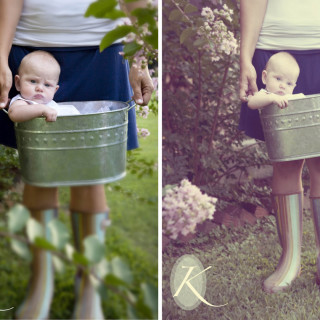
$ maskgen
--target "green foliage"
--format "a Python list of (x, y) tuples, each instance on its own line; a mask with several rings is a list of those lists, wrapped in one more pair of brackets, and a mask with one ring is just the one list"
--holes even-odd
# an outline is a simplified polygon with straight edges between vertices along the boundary
[(122, 12), (123, 11), (117, 9), (118, 3), (120, 3), (116, 0), (109, 0), (107, 1), (103, 0), (99, 0), (89, 5), (87, 10), (85, 14), (85, 17), (94, 16), (97, 18), (103, 18), (115, 20), (119, 18), (127, 16)]
[(0, 202), (7, 198), (12, 196), (13, 191), (11, 189), (20, 167), (19, 163), (18, 154), (17, 150), (7, 147), (0, 145), (0, 169), (1, 173), (0, 178)]
[[(175, 184), (186, 178), (210, 195), (220, 199), (219, 206), (234, 203), (248, 202), (256, 204), (260, 203), (260, 195), (265, 192), (264, 185), (258, 186), (257, 181), (249, 177), (249, 169), (256, 168), (269, 164), (265, 149), (262, 143), (247, 144), (247, 137), (238, 130), (238, 124), (240, 112), (240, 101), (238, 97), (239, 57), (238, 53), (229, 54), (218, 51), (214, 46), (214, 41), (199, 31), (206, 21), (200, 10), (205, 7), (222, 10), (225, 1), (213, 1), (205, 0), (198, 2), (196, 7), (194, 2), (190, 0), (165, 0), (163, 4), (163, 120), (163, 184)], [(239, 9), (237, 1), (227, 1), (229, 8), (233, 10), (232, 20), (221, 18), (227, 29), (239, 40), (239, 23), (238, 19)], [(244, 194), (244, 189), (251, 191)], [(246, 179), (247, 185), (242, 184)]]
[[(156, 317), (155, 303), (157, 303), (157, 297), (153, 295), (147, 298), (144, 294), (156, 291), (156, 288), (151, 283), (147, 284), (142, 283), (140, 288), (133, 285), (133, 281), (132, 272), (128, 264), (119, 257), (114, 257), (109, 263), (105, 256), (105, 245), (95, 235), (86, 237), (83, 242), (84, 250), (84, 255), (71, 250), (71, 244), (68, 243), (70, 236), (65, 225), (61, 222), (54, 219), (50, 223), (49, 229), (51, 234), (49, 239), (43, 238), (44, 234), (43, 227), (35, 219), (31, 218), (27, 210), (20, 205), (16, 205), (7, 213), (8, 219), (8, 225), (4, 229), (8, 228), (11, 233), (0, 231), (0, 236), (10, 238), (12, 243), (12, 247), (19, 256), (30, 261), (30, 253), (27, 244), (41, 249), (48, 250), (52, 252), (55, 267), (57, 271), (63, 272), (65, 269), (64, 263), (72, 264), (89, 273), (91, 281), (100, 292), (105, 293), (107, 289), (115, 292), (121, 297), (123, 305), (128, 305), (127, 310), (136, 314), (143, 318), (150, 317)], [(99, 277), (93, 271), (93, 267), (97, 267)], [(70, 254), (65, 254), (66, 250)], [(24, 230), (26, 235), (24, 237)]]
[[(118, 26), (118, 27), (108, 32), (104, 37), (101, 42), (100, 49), (101, 52), (112, 44), (118, 39), (122, 38), (129, 34), (131, 32), (133, 32), (133, 30), (132, 26), (122, 25), (123, 26)], [(132, 52), (135, 53), (135, 51)]]
[[(131, 18), (131, 24), (119, 26), (105, 35), (100, 44), (100, 50), (102, 51), (116, 41), (122, 39), (130, 34), (131, 36), (124, 41), (124, 57), (133, 63), (135, 55), (142, 56), (148, 61), (152, 62), (155, 58), (157, 60), (158, 39), (158, 34), (157, 19), (158, 9), (149, 4), (146, 8), (137, 8), (131, 11), (130, 15), (125, 12), (127, 11), (118, 10), (117, 8), (118, 1), (112, 0), (113, 1), (105, 0), (97, 0), (89, 6), (85, 14), (87, 17), (92, 16), (99, 18), (103, 18), (116, 19), (122, 17), (127, 17)], [(124, 1), (127, 2), (135, 2), (139, 0)]]

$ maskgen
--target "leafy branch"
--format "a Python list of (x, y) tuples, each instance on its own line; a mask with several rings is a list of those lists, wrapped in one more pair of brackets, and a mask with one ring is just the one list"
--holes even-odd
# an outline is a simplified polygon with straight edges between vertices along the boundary
[(36, 248), (45, 250), (51, 252), (55, 269), (59, 272), (63, 272), (65, 263), (73, 265), (81, 270), (85, 274), (89, 275), (90, 280), (94, 286), (99, 292), (103, 298), (106, 298), (106, 291), (111, 290), (120, 297), (127, 306), (129, 317), (143, 317), (145, 318), (156, 317), (157, 309), (157, 290), (151, 283), (141, 283), (139, 288), (134, 287), (133, 282), (133, 276), (129, 266), (119, 257), (115, 257), (109, 262), (105, 257), (105, 247), (95, 234), (87, 237), (83, 240), (84, 253), (77, 252), (69, 242), (70, 235), (66, 226), (59, 219), (54, 219), (49, 222), (48, 227), (51, 236), (47, 238), (44, 234), (43, 226), (31, 217), (30, 213), (23, 205), (15, 205), (7, 213), (8, 221), (7, 225), (3, 226), (0, 231), (0, 237), (8, 238), (11, 242), (11, 246), (14, 252), (24, 259), (30, 261), (31, 257), (30, 248)]
[[(93, 16), (97, 18), (105, 18), (115, 20), (121, 18), (127, 18), (125, 24), (117, 26), (116, 28), (106, 34), (102, 40), (100, 46), (100, 51), (102, 51), (111, 45), (115, 42), (123, 41), (124, 45), (124, 49), (123, 56), (130, 61), (129, 62), (133, 63), (138, 59), (142, 58), (150, 63), (157, 59), (158, 49), (158, 32), (157, 17), (158, 13), (157, 8), (149, 4), (144, 8), (137, 8), (128, 13), (118, 9), (118, 1), (114, 0), (98, 0), (89, 5), (85, 15), (86, 17)], [(127, 0), (124, 2), (135, 2), (139, 0)]]

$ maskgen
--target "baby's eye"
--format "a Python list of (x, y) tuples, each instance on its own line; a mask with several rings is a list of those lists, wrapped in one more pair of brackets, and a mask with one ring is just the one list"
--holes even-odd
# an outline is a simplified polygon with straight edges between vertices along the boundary
[(45, 87), (51, 87), (51, 85), (49, 84), (45, 84)]
[(281, 81), (281, 78), (280, 77), (276, 77), (277, 80), (280, 81)]
[(288, 82), (287, 85), (289, 86), (293, 86), (293, 83), (292, 82)]
[(31, 83), (35, 84), (37, 82), (34, 80), (30, 80)]

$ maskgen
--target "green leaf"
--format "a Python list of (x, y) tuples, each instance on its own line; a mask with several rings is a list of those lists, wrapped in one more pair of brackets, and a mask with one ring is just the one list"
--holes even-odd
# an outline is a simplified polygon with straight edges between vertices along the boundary
[(80, 265), (84, 266), (88, 266), (89, 264), (89, 260), (82, 254), (78, 252), (74, 252), (73, 255), (73, 262)]
[(116, 8), (118, 4), (118, 1), (114, 0), (98, 0), (98, 1), (91, 3), (85, 13), (85, 17), (93, 16), (97, 18), (105, 18), (114, 20), (122, 17), (126, 17), (125, 13), (124, 12), (117, 9)]
[(105, 247), (101, 240), (96, 236), (98, 235), (92, 235), (87, 237), (86, 237), (84, 241), (84, 254), (87, 259), (91, 262), (93, 263), (97, 263), (101, 261), (104, 257), (105, 253)]
[(104, 281), (107, 286), (109, 285), (117, 287), (118, 286), (128, 286), (128, 284), (124, 281), (120, 279), (112, 274), (108, 274), (105, 278)]
[(37, 237), (43, 237), (44, 233), (42, 225), (37, 221), (33, 218), (30, 218), (27, 222), (27, 230), (26, 228), (28, 239), (32, 242), (34, 242)]
[(169, 16), (169, 20), (172, 21), (180, 21), (183, 17), (183, 15), (180, 10), (176, 9), (175, 9), (172, 11), (171, 12)]
[(187, 4), (184, 8), (184, 12), (187, 13), (192, 13), (198, 11), (198, 8), (195, 6), (191, 4)]
[(21, 257), (29, 262), (31, 261), (32, 256), (29, 248), (25, 243), (15, 239), (11, 239), (11, 247), (13, 251)]
[(153, 316), (155, 316), (157, 319), (158, 307), (158, 291), (156, 287), (149, 283), (142, 283), (141, 286), (142, 291), (144, 295), (144, 303), (152, 310)]
[(147, 23), (150, 26), (156, 26), (156, 22), (155, 18), (154, 18), (157, 12), (157, 10), (153, 8), (154, 9), (144, 8), (136, 8), (138, 9), (134, 9), (131, 13), (131, 15), (136, 17), (137, 19), (138, 25), (143, 25)]
[(65, 266), (63, 261), (58, 257), (53, 255), (52, 258), (55, 271), (59, 273), (63, 273), (65, 270)]
[(104, 257), (95, 267), (95, 269), (100, 278), (104, 278), (106, 275), (111, 273), (112, 269), (111, 265)]
[(74, 260), (73, 259), (73, 256), (75, 252), (76, 252), (74, 248), (71, 244), (67, 243), (65, 247), (65, 251), (67, 256), (70, 261)]
[(28, 209), (22, 205), (18, 204), (14, 206), (7, 212), (8, 218), (8, 226), (9, 230), (11, 233), (15, 233), (20, 231), (25, 227), (27, 220), (30, 218), (30, 214)]
[(124, 37), (134, 30), (132, 26), (124, 25), (120, 26), (119, 26), (111, 31), (110, 31), (105, 35), (100, 44), (100, 51), (102, 51), (106, 48), (113, 44), (115, 41)]
[(46, 239), (42, 237), (35, 237), (37, 238), (33, 241), (36, 246), (41, 249), (48, 250), (56, 250), (57, 248), (50, 242)]
[(191, 28), (188, 28), (184, 29), (180, 36), (180, 42), (181, 44), (185, 42), (187, 39), (195, 34), (195, 31)]
[(154, 32), (151, 33), (153, 34), (144, 37), (145, 41), (151, 45), (154, 49), (158, 49), (158, 32), (156, 31)]
[(68, 241), (69, 241), (70, 237), (67, 227), (60, 221), (57, 219), (53, 219), (48, 225), (48, 227), (51, 233), (51, 240), (54, 245), (55, 246), (59, 249), (63, 249)]
[(197, 39), (194, 43), (194, 45), (199, 47), (200, 46), (206, 45), (207, 44), (207, 40), (202, 38)]
[(124, 48), (124, 52), (126, 56), (132, 56), (142, 48), (143, 47), (135, 42), (131, 42), (131, 43), (125, 45)]
[(100, 281), (92, 275), (89, 275), (89, 278), (91, 283), (95, 289), (99, 294), (103, 300), (106, 300), (108, 298), (108, 294), (107, 289), (103, 282)]
[(112, 271), (113, 275), (127, 283), (132, 283), (133, 279), (132, 273), (128, 265), (119, 257), (116, 257), (112, 259), (111, 263), (112, 267)]

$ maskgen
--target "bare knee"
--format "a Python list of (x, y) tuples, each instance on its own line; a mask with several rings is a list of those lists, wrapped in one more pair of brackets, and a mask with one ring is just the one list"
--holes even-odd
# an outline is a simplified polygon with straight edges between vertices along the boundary
[(303, 190), (301, 177), (304, 160), (296, 160), (298, 161), (279, 162), (273, 163), (273, 171), (272, 186), (272, 190), (274, 194), (286, 194), (299, 193)]
[(302, 171), (304, 160), (295, 160), (297, 161), (293, 161), (277, 162), (273, 163), (273, 175), (276, 175), (284, 179), (291, 179), (300, 178)]
[(94, 185), (92, 186), (86, 186), (72, 187), (71, 190), (70, 209), (73, 211), (85, 213), (96, 213), (103, 212), (107, 210), (106, 196), (105, 195), (104, 185)]
[(23, 203), (28, 209), (33, 210), (43, 210), (47, 209), (56, 208), (58, 207), (58, 189), (54, 187), (48, 188), (39, 187), (33, 186), (26, 184), (24, 188), (23, 197)]

